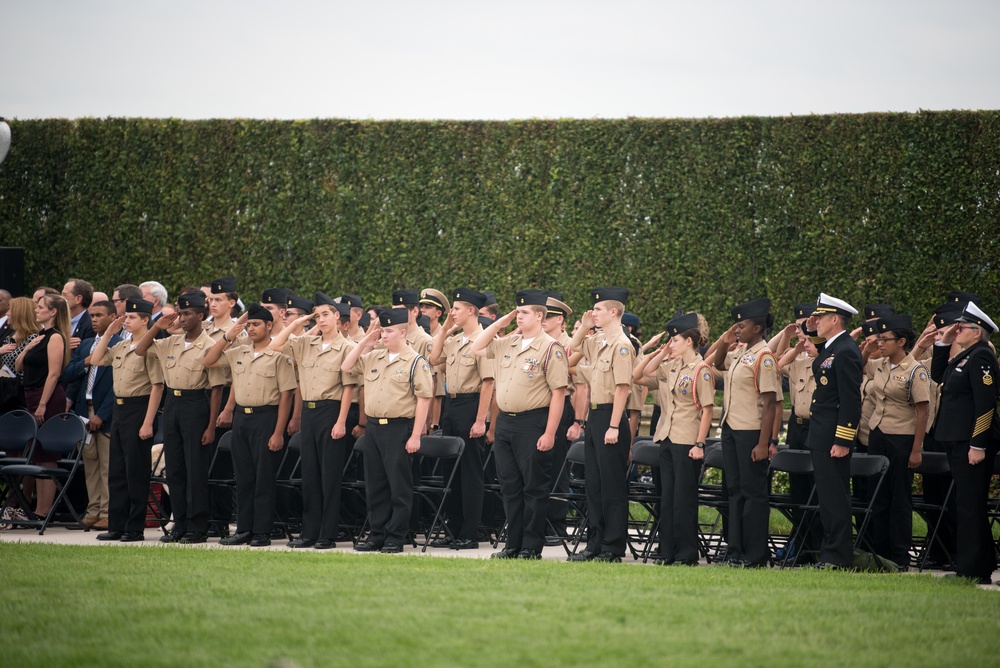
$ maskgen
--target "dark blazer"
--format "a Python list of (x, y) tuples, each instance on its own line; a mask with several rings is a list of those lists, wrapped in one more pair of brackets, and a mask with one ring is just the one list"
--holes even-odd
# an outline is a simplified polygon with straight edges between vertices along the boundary
[(8, 336), (12, 336), (14, 333), (13, 327), (12, 327), (8, 318), (0, 328), (0, 345), (2, 345), (5, 340)]
[[(74, 388), (72, 395), (68, 394), (67, 398), (73, 401), (72, 412), (86, 419), (88, 415), (86, 399), (86, 381), (89, 370), (83, 363), (89, 355), (94, 342), (94, 337), (82, 341), (73, 354), (70, 363), (64, 371), (62, 378), (64, 385)], [(99, 366), (97, 370), (93, 392), (95, 414), (101, 417), (104, 422), (101, 431), (107, 434), (110, 430), (114, 401), (112, 366)], [(115, 335), (109, 342), (109, 349), (121, 340), (120, 335)]]
[(949, 360), (950, 346), (934, 345), (931, 369), (931, 378), (941, 385), (940, 406), (935, 428), (935, 438), (940, 442), (968, 442), (970, 447), (984, 449), (989, 445), (997, 399), (998, 385), (1000, 378), (997, 359), (986, 342), (979, 342)]
[(829, 449), (833, 444), (852, 448), (861, 417), (861, 385), (863, 369), (862, 357), (858, 346), (849, 333), (845, 332), (820, 351), (813, 363), (812, 368), (816, 383), (811, 406), (811, 418), (807, 444), (808, 448)]
[(77, 337), (81, 339), (91, 339), (97, 336), (92, 324), (92, 319), (88, 311), (85, 310), (82, 315), (76, 326), (71, 333), (71, 337)]
[[(166, 330), (161, 330), (155, 335), (154, 339), (164, 339), (172, 335)], [(156, 320), (158, 320), (163, 314), (162, 310), (161, 312), (156, 314), (150, 319), (149, 326), (151, 329)]]

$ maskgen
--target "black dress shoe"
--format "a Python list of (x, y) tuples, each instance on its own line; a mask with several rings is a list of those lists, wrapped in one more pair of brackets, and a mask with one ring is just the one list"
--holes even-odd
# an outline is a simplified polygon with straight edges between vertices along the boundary
[(567, 559), (567, 561), (574, 562), (583, 562), (590, 561), (596, 558), (598, 554), (594, 552), (587, 550), (570, 555)]
[(159, 539), (160, 542), (165, 543), (174, 543), (179, 542), (184, 534), (178, 531), (172, 531), (168, 533), (163, 535)]
[(479, 542), (474, 540), (461, 538), (452, 542), (451, 547), (456, 550), (475, 549), (479, 549)]
[(383, 546), (383, 543), (379, 542), (368, 541), (366, 542), (356, 544), (353, 549), (360, 552), (376, 552), (381, 550)]
[(250, 547), (262, 547), (271, 545), (271, 535), (266, 533), (261, 533), (257, 534), (254, 534), (249, 544)]
[(199, 544), (207, 542), (207, 533), (201, 532), (187, 532), (178, 540), (182, 544)]
[(220, 540), (220, 545), (230, 546), (241, 545), (250, 543), (253, 537), (251, 532), (238, 532)]
[(542, 557), (540, 552), (531, 549), (525, 548), (520, 551), (517, 558), (524, 560), (541, 560)]
[(512, 548), (506, 548), (491, 555), (491, 559), (517, 559), (520, 551)]
[(386, 542), (383, 546), (379, 552), (389, 554), (402, 553), (404, 550), (403, 545), (395, 543)]
[(322, 538), (315, 541), (313, 548), (319, 550), (326, 550), (336, 548), (336, 544), (333, 540)]
[(118, 540), (121, 542), (138, 542), (144, 540), (144, 533), (141, 531), (125, 531)]
[(453, 547), (453, 540), (448, 537), (432, 540), (429, 544), (430, 547), (439, 548), (449, 548)]
[(110, 530), (96, 536), (96, 539), (102, 541), (116, 541), (120, 540), (124, 533), (120, 531), (114, 531)]
[(609, 563), (619, 563), (622, 561), (622, 557), (614, 554), (610, 552), (602, 552), (594, 557), (594, 561), (604, 562)]
[(287, 547), (295, 549), (311, 548), (315, 546), (316, 542), (315, 540), (298, 538), (300, 539), (289, 541), (286, 546)]

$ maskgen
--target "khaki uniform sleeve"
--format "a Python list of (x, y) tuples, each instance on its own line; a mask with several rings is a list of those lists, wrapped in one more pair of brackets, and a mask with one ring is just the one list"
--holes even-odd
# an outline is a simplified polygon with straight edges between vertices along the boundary
[(549, 359), (546, 380), (549, 388), (553, 390), (567, 387), (569, 383), (568, 363), (565, 351), (560, 344), (555, 343), (552, 350), (552, 354)]
[(760, 353), (761, 356), (757, 378), (758, 389), (761, 394), (769, 392), (774, 392), (778, 398), (781, 394), (781, 385), (777, 370), (777, 364), (771, 351), (764, 351)]
[(923, 364), (918, 364), (914, 370), (910, 387), (910, 397), (911, 403), (915, 405), (924, 402), (930, 402), (930, 383), (929, 374), (926, 368)]
[(425, 358), (417, 361), (413, 376), (413, 389), (415, 396), (420, 397), (432, 398), (434, 395), (434, 386), (433, 379), (429, 362)]
[(698, 405), (703, 407), (714, 406), (715, 396), (715, 381), (713, 371), (709, 365), (703, 365), (698, 368), (698, 376), (695, 382), (695, 389)]
[(276, 378), (279, 391), (284, 392), (296, 389), (297, 383), (292, 360), (288, 357), (283, 355), (278, 355), (279, 359), (275, 362), (276, 368)]

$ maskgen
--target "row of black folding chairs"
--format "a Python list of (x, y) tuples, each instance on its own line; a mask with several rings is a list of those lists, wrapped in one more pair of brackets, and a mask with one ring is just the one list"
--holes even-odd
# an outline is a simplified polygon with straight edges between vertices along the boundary
[[(40, 535), (52, 524), (61, 524), (86, 529), (81, 516), (74, 506), (68, 492), (76, 477), (83, 470), (82, 455), (88, 435), (84, 421), (77, 414), (63, 413), (46, 420), (39, 428), (33, 415), (23, 410), (14, 410), (0, 416), (0, 515), (19, 507), (27, 519), (11, 518), (3, 520), (13, 526), (38, 528)], [(51, 507), (45, 516), (36, 516), (31, 510), (31, 503), (22, 490), (25, 480), (30, 477), (39, 480), (50, 480), (55, 484), (56, 494)], [(52, 465), (46, 466), (33, 463), (35, 453), (45, 453), (55, 460)]]

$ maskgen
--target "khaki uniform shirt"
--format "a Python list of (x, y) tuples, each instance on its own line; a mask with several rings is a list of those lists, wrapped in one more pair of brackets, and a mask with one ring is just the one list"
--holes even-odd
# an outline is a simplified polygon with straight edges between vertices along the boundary
[[(405, 349), (391, 362), (388, 349), (381, 348), (362, 355), (359, 359), (353, 371), (358, 377), (363, 379), (365, 394), (365, 412), (369, 419), (388, 418), (414, 418), (418, 397), (433, 398), (433, 384), (429, 362), (424, 359), (415, 361), (418, 354), (411, 349)], [(410, 384), (411, 370), (413, 374), (413, 385)]]
[[(482, 381), (493, 377), (493, 365), (486, 357), (479, 357), (470, 351), (472, 343), (483, 330), (480, 325), (471, 336), (467, 338), (461, 333), (446, 339), (443, 348), (447, 389), (448, 394), (458, 394), (477, 393), (481, 390)], [(439, 382), (439, 386), (446, 384)]]
[(715, 393), (714, 375), (710, 366), (706, 364), (700, 354), (696, 354), (694, 358), (686, 365), (680, 357), (665, 361), (658, 366), (655, 378), (658, 382), (658, 395), (661, 399), (661, 413), (653, 441), (660, 442), (669, 439), (671, 443), (692, 445), (696, 442), (701, 420), (701, 408), (713, 406)]
[(631, 392), (632, 382), (632, 374), (635, 361), (634, 349), (631, 342), (622, 330), (607, 337), (601, 332), (584, 340), (581, 352), (589, 362), (590, 404), (613, 404), (616, 385), (627, 384)]
[(225, 371), (221, 368), (206, 368), (203, 363), (204, 356), (214, 344), (213, 339), (203, 330), (195, 341), (188, 345), (185, 340), (185, 334), (174, 335), (161, 339), (154, 339), (151, 346), (147, 351), (147, 356), (152, 356), (159, 361), (163, 379), (166, 388), (181, 390), (198, 390), (225, 385)]
[(355, 334), (345, 337), (349, 340), (355, 343), (359, 343), (364, 337), (366, 333), (364, 329), (359, 326)]
[(870, 429), (869, 424), (875, 409), (875, 398), (871, 387), (871, 383), (874, 377), (875, 369), (880, 360), (876, 359), (867, 362), (864, 368), (861, 387), (862, 401), (862, 411), (857, 436), (858, 441), (867, 448)]
[[(214, 321), (205, 321), (203, 324), (204, 331), (212, 338), (213, 344), (221, 340), (228, 329), (233, 325), (235, 321), (230, 320), (226, 323), (224, 328), (217, 327)], [(228, 367), (221, 367), (225, 377), (225, 385), (232, 385), (232, 370)], [(248, 336), (244, 330), (236, 340), (241, 343), (247, 341), (243, 337)]]
[(255, 356), (252, 342), (241, 345), (233, 346), (225, 350), (219, 361), (220, 366), (228, 367), (232, 370), (233, 378), (232, 390), (237, 405), (243, 407), (252, 407), (279, 404), (282, 391), (296, 390), (296, 381), (294, 367), (291, 358), (269, 349)]
[(287, 342), (282, 352), (291, 357), (297, 364), (299, 385), (302, 401), (341, 400), (345, 386), (359, 384), (359, 377), (353, 373), (347, 375), (341, 371), (341, 366), (345, 358), (356, 344), (339, 333), (325, 350), (320, 336), (293, 336)]
[[(562, 331), (556, 340), (562, 345), (567, 355), (567, 362), (570, 355), (570, 345), (572, 338), (568, 335), (566, 331)], [(576, 373), (572, 373), (569, 377), (569, 383), (567, 387), (567, 397), (573, 398), (572, 397), (575, 391), (574, 384), (578, 382)]]
[(725, 372), (724, 413), (723, 423), (729, 425), (732, 430), (760, 430), (763, 405), (762, 393), (774, 392), (778, 404), (781, 387), (777, 371), (777, 364), (765, 341), (761, 340), (751, 348), (741, 345), (728, 355)]
[(916, 404), (929, 401), (930, 390), (928, 369), (909, 355), (893, 368), (888, 358), (877, 359), (874, 377), (869, 388), (875, 399), (875, 408), (869, 423), (871, 429), (879, 428), (885, 434), (913, 435), (915, 431), (916, 423)]
[(150, 356), (143, 357), (136, 354), (135, 349), (137, 341), (130, 339), (125, 339), (105, 351), (103, 359), (94, 362), (94, 366), (111, 366), (113, 375), (113, 390), (116, 398), (126, 398), (146, 396), (150, 395), (153, 384), (163, 384), (163, 377), (160, 365), (156, 359)]
[(793, 360), (791, 364), (782, 369), (782, 373), (788, 377), (793, 412), (796, 417), (806, 420), (810, 419), (812, 398), (816, 385), (815, 377), (812, 371), (812, 358), (807, 353), (803, 352)]
[[(628, 400), (625, 408), (630, 411), (641, 411), (644, 401), (644, 393), (645, 385), (641, 383), (636, 383), (632, 382), (631, 388)], [(641, 350), (634, 356), (633, 367), (641, 361), (645, 356)]]
[(511, 335), (493, 340), (487, 349), (487, 357), (496, 360), (495, 392), (498, 406), (503, 412), (516, 413), (548, 407), (552, 398), (552, 391), (568, 385), (568, 366), (564, 348), (543, 332), (539, 332), (522, 352), (522, 334)]

